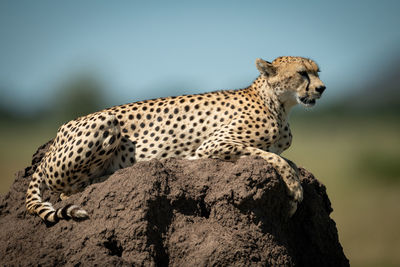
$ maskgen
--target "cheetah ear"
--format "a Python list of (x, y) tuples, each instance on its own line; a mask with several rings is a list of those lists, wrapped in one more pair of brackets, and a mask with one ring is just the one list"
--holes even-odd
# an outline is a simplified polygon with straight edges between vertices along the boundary
[(257, 58), (256, 61), (256, 66), (260, 73), (263, 74), (267, 76), (271, 76), (275, 75), (276, 71), (275, 67), (269, 62), (259, 58)]

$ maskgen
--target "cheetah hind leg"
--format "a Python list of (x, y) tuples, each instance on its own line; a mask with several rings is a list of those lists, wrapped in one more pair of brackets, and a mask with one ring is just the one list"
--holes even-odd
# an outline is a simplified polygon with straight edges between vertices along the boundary
[[(32, 180), (27, 191), (26, 206), (28, 211), (41, 217), (46, 224), (50, 226), (62, 219), (67, 220), (72, 219), (76, 221), (86, 220), (89, 217), (86, 211), (75, 205), (70, 204), (56, 210), (53, 207), (51, 203), (43, 202), (41, 196), (41, 191), (44, 187), (45, 182), (53, 191), (62, 192), (64, 197), (76, 192), (81, 191), (83, 185), (87, 185), (90, 180), (94, 177), (100, 177), (104, 175), (105, 169), (104, 165), (113, 155), (121, 139), (120, 128), (117, 120), (113, 114), (96, 113), (92, 115), (93, 117), (88, 119), (92, 122), (90, 129), (86, 127), (78, 120), (72, 121), (60, 128), (57, 137), (61, 136), (65, 129), (73, 127), (78, 131), (82, 130), (78, 142), (75, 139), (64, 141), (61, 138), (52, 145), (35, 172), (32, 176)], [(73, 146), (75, 141), (77, 142), (75, 145), (74, 156), (67, 158), (63, 165), (59, 166), (53, 163), (52, 159), (62, 158), (65, 148)], [(50, 176), (57, 179), (49, 179)]]
[[(109, 159), (109, 164), (106, 170), (106, 175), (95, 177), (90, 178), (87, 184), (83, 185), (75, 186), (71, 193), (61, 193), (60, 198), (62, 201), (67, 200), (72, 194), (83, 191), (85, 187), (89, 184), (99, 183), (103, 182), (109, 178), (110, 174), (119, 169), (127, 167), (132, 166), (135, 161), (134, 157), (135, 145), (132, 141), (125, 137), (122, 137), (120, 141), (119, 145), (115, 151), (113, 157)], [(82, 217), (85, 217), (87, 214), (82, 213)], [(87, 212), (82, 210), (80, 211)]]
[(110, 158), (106, 170), (105, 175), (95, 177), (91, 177), (87, 183), (78, 185), (76, 184), (74, 188), (68, 193), (60, 193), (60, 200), (67, 200), (72, 194), (77, 193), (83, 191), (86, 186), (90, 184), (101, 183), (108, 179), (111, 174), (117, 170), (127, 167), (132, 166), (135, 161), (134, 156), (135, 144), (126, 137), (122, 137), (119, 145), (114, 152), (114, 156)]
[[(112, 158), (109, 159), (108, 164), (106, 168), (106, 174), (111, 174), (113, 173), (117, 170), (125, 168), (131, 166), (136, 162), (135, 155), (136, 147), (135, 142), (126, 137), (122, 137), (120, 141), (118, 146), (115, 151)], [(95, 179), (93, 183), (102, 182), (98, 180), (103, 178), (101, 177)]]

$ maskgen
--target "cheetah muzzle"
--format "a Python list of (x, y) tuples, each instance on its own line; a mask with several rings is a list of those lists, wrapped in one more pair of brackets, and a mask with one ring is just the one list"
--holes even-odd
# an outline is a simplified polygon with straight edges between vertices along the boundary
[(28, 211), (39, 216), (47, 225), (52, 225), (63, 219), (79, 221), (89, 218), (88, 212), (75, 205), (68, 205), (56, 210), (51, 203), (42, 201), (41, 192), (45, 186), (51, 190), (60, 193), (63, 199), (70, 195), (83, 190), (88, 184), (102, 181), (110, 174), (119, 169), (129, 167), (137, 162), (158, 158), (179, 157), (188, 159), (213, 158), (232, 160), (248, 156), (260, 156), (273, 166), (286, 184), (289, 206), (288, 214), (292, 217), (303, 198), (303, 190), (298, 177), (298, 169), (294, 163), (279, 155), (291, 145), (292, 137), (287, 117), (292, 107), (299, 103), (305, 106), (313, 106), (326, 88), (318, 76), (319, 69), (316, 63), (310, 59), (299, 57), (280, 57), (271, 62), (257, 58), (256, 66), (260, 73), (257, 79), (247, 88), (236, 90), (225, 90), (201, 94), (161, 98), (132, 103), (113, 107), (70, 121), (59, 128), (56, 137), (33, 174), (26, 196), (26, 206)]

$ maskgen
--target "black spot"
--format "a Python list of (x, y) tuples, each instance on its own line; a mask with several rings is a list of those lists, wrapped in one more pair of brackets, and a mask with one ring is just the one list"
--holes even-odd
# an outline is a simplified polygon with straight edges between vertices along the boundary
[(110, 145), (114, 143), (116, 138), (114, 137), (116, 136), (112, 136), (109, 141), (109, 143)]

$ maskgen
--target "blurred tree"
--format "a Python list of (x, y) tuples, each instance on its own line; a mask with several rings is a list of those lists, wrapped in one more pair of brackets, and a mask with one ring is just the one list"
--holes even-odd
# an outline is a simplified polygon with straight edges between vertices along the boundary
[(9, 126), (10, 123), (14, 123), (25, 122), (31, 114), (25, 114), (19, 110), (18, 109), (14, 103), (16, 102), (10, 97), (12, 90), (13, 89), (5, 88), (4, 86), (0, 86), (0, 120), (1, 124), (0, 125), (0, 129), (3, 129)]
[(85, 72), (86, 73), (81, 73), (70, 79), (61, 86), (56, 95), (53, 104), (54, 118), (58, 121), (65, 122), (76, 118), (102, 109), (105, 105), (104, 91), (99, 81), (93, 74)]

